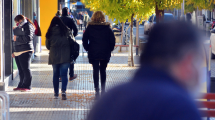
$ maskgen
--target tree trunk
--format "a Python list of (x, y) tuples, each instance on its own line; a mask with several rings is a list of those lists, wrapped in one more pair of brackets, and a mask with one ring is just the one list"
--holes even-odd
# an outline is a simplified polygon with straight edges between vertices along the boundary
[(134, 67), (134, 63), (133, 50), (133, 20), (134, 14), (132, 14), (131, 19), (131, 20), (130, 26), (131, 24), (130, 32), (130, 36), (129, 49), (128, 63), (128, 66)]
[(156, 15), (156, 23), (158, 23), (162, 21), (164, 17), (164, 10), (159, 10), (157, 5), (158, 3), (156, 1), (156, 9), (155, 7)]

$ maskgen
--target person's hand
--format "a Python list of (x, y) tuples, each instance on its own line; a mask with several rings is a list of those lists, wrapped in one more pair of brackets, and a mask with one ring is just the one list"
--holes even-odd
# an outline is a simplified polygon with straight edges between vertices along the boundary
[(17, 27), (15, 26), (12, 28), (15, 29)]
[(13, 38), (14, 40), (15, 41), (16, 41), (16, 37), (15, 34)]
[(12, 54), (12, 58), (15, 58), (15, 56), (13, 52)]

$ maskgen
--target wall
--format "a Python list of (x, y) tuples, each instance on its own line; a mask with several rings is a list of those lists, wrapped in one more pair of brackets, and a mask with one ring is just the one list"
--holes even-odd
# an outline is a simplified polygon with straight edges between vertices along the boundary
[(58, 9), (58, 0), (40, 0), (40, 26), (42, 34), (41, 41), (42, 41), (41, 44), (44, 45), (45, 45), (45, 39), (46, 41), (45, 35), (51, 22), (51, 21), (55, 15)]

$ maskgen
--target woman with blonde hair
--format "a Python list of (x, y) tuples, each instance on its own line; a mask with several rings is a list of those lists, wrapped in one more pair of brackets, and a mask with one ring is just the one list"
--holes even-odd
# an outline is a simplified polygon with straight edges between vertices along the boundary
[(96, 94), (96, 99), (98, 99), (100, 95), (99, 92), (99, 72), (100, 70), (101, 80), (101, 93), (103, 94), (105, 93), (106, 73), (106, 68), (111, 56), (111, 51), (115, 50), (114, 49), (115, 43), (115, 38), (114, 34), (111, 29), (110, 24), (111, 23), (105, 22), (105, 18), (104, 14), (100, 11), (96, 11), (93, 15), (91, 19), (91, 22), (88, 23), (88, 26), (84, 34), (82, 39), (84, 48), (88, 53), (89, 63), (91, 63), (93, 67), (93, 72), (94, 86)]

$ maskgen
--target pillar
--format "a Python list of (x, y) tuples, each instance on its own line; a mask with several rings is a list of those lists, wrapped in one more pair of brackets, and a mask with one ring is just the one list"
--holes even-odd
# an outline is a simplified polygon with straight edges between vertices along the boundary
[[(41, 40), (42, 38), (42, 45), (45, 45), (45, 40), (46, 40), (45, 36), (48, 29), (50, 25), (51, 21), (57, 12), (58, 8), (58, 0), (40, 0), (40, 24), (42, 35)], [(48, 7), (49, 6), (51, 7)]]

